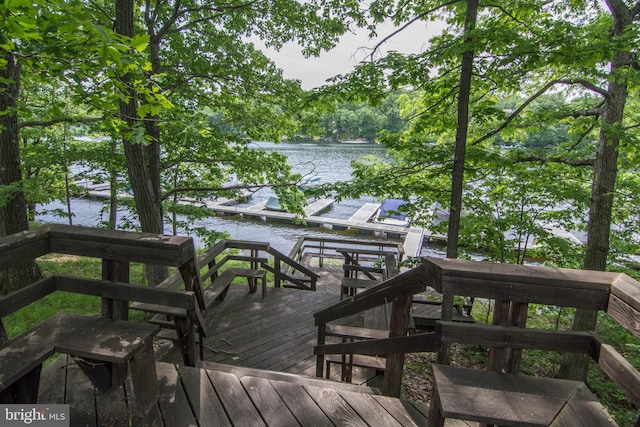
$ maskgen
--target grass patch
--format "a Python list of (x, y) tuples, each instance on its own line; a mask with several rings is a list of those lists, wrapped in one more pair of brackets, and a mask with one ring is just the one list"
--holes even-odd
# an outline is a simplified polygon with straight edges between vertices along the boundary
[[(101, 297), (57, 291), (21, 309), (2, 319), (9, 338), (15, 337), (59, 312), (97, 316), (101, 314)], [(74, 276), (95, 279), (100, 279), (102, 274), (102, 264), (101, 259), (64, 255), (49, 254), (36, 260), (45, 278), (55, 275), (61, 275)], [(132, 263), (130, 272), (131, 282), (140, 284), (145, 283), (142, 264)], [(138, 321), (144, 321), (145, 317), (144, 313), (137, 311), (130, 311), (131, 320)]]

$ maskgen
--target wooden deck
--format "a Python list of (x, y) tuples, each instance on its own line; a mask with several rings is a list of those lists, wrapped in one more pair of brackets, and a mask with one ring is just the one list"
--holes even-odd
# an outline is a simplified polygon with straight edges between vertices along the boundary
[(207, 364), (201, 368), (186, 367), (160, 362), (156, 364), (159, 386), (158, 401), (147, 414), (136, 414), (132, 400), (130, 381), (125, 381), (123, 385), (106, 393), (99, 393), (72, 360), (62, 355), (44, 369), (38, 401), (54, 404), (70, 404), (71, 426), (105, 427), (110, 426), (166, 426), (175, 427), (198, 426), (343, 426), (426, 426), (425, 408), (404, 403), (397, 399), (378, 395), (374, 389), (285, 374), (212, 364)]
[[(285, 288), (268, 288), (264, 300), (259, 292), (248, 294), (248, 286), (241, 284), (232, 284), (225, 300), (212, 307), (206, 314), (206, 322), (209, 335), (205, 339), (204, 359), (209, 362), (214, 362), (246, 367), (313, 376), (315, 372), (315, 358), (312, 347), (317, 343), (317, 330), (314, 324), (313, 313), (339, 302), (339, 293), (305, 291)], [(179, 363), (182, 359), (177, 349), (172, 348), (163, 356), (163, 360), (172, 363)]]
[[(317, 292), (286, 288), (268, 288), (264, 299), (259, 291), (250, 295), (246, 283), (232, 284), (225, 300), (214, 305), (205, 313), (209, 335), (205, 340), (205, 360), (199, 368), (183, 367), (180, 351), (165, 341), (160, 343), (156, 353), (159, 396), (150, 413), (136, 414), (131, 381), (128, 377), (122, 386), (107, 393), (99, 393), (74, 362), (66, 356), (61, 356), (43, 370), (38, 402), (70, 404), (72, 425), (93, 426), (146, 425), (169, 426), (286, 425), (427, 426), (428, 406), (381, 396), (377, 390), (368, 387), (314, 378), (316, 359), (312, 349), (317, 343), (317, 331), (312, 314), (340, 301), (341, 265), (328, 264), (322, 268), (310, 267), (320, 274)], [(354, 375), (362, 383), (368, 380), (367, 370)], [(362, 324), (363, 317), (347, 319), (346, 324)], [(468, 426), (461, 422), (448, 420), (446, 426)], [(341, 370), (333, 369), (333, 379), (339, 380)]]

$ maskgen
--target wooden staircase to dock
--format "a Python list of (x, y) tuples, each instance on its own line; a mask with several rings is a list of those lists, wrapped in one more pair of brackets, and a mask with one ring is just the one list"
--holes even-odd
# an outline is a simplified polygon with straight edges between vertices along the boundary
[(162, 426), (173, 427), (196, 426), (301, 426), (368, 425), (403, 426), (426, 426), (427, 407), (380, 395), (376, 389), (296, 375), (206, 362), (197, 367), (191, 367), (160, 362), (156, 364), (159, 388), (157, 403), (145, 414), (137, 413), (133, 404), (135, 397), (131, 395), (131, 384), (126, 380), (121, 386), (106, 393), (98, 393), (92, 384), (66, 356), (60, 356), (43, 370), (39, 397), (38, 401), (70, 405), (71, 425), (103, 426), (108, 425)]

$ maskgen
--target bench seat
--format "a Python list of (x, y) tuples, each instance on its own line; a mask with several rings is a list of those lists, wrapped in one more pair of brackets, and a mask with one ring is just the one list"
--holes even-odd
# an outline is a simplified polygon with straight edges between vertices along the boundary
[(137, 403), (145, 407), (154, 400), (157, 394), (157, 389), (152, 339), (159, 330), (158, 326), (112, 319), (91, 317), (65, 313), (59, 313), (0, 346), (0, 403), (36, 403), (39, 384), (39, 375), (43, 362), (55, 353), (69, 354), (74, 357), (83, 371), (100, 390), (107, 390), (120, 384), (130, 367)]
[[(582, 382), (550, 378), (528, 376), (440, 365), (432, 365), (435, 383), (429, 425), (434, 427), (442, 426), (445, 418), (450, 418), (504, 426), (613, 426), (617, 425), (597, 399)], [(575, 414), (583, 413), (587, 407), (589, 416), (581, 419)]]
[(250, 293), (257, 291), (257, 283), (260, 279), (262, 287), (262, 296), (264, 297), (266, 290), (266, 270), (260, 269), (238, 268), (228, 268), (215, 278), (210, 285), (204, 289), (205, 304), (207, 307), (217, 300), (220, 301), (224, 300), (229, 287), (236, 277), (243, 277), (247, 278)]

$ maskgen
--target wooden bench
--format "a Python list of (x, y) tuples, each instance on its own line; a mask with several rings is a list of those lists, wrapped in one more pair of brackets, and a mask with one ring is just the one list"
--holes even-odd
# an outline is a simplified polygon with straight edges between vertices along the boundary
[[(623, 289), (626, 285), (634, 295), (638, 295), (638, 283), (624, 275), (608, 272), (571, 270), (536, 266), (496, 264), (453, 259), (425, 258), (423, 264), (429, 273), (427, 277), (436, 291), (440, 292), (448, 303), (448, 311), (436, 325), (436, 335), (440, 341), (439, 363), (447, 363), (448, 347), (453, 343), (483, 346), (489, 349), (486, 371), (474, 370), (433, 364), (433, 391), (428, 424), (433, 427), (443, 426), (445, 417), (504, 426), (606, 426), (617, 425), (582, 382), (528, 376), (520, 373), (522, 355), (525, 350), (537, 350), (590, 356), (622, 389), (636, 405), (640, 400), (640, 375), (624, 358), (601, 341), (596, 332), (568, 331), (527, 327), (529, 304), (533, 304), (611, 311), (613, 300), (612, 289)], [(486, 298), (495, 302), (492, 324), (486, 325), (452, 321), (452, 302), (455, 295)], [(631, 318), (634, 311), (625, 307), (625, 318)]]
[(445, 418), (459, 419), (503, 426), (613, 426), (617, 424), (583, 382), (513, 374), (501, 373), (441, 365), (432, 365), (434, 380), (429, 426), (434, 427), (443, 426)]
[(204, 291), (205, 303), (208, 308), (214, 301), (223, 301), (228, 290), (233, 281), (237, 277), (243, 277), (247, 278), (250, 293), (256, 293), (258, 281), (261, 281), (262, 291), (262, 298), (266, 293), (266, 270), (259, 269), (239, 268), (229, 268), (213, 279), (211, 284)]
[(59, 313), (0, 346), (0, 402), (6, 404), (37, 403), (41, 366), (45, 360), (56, 353), (63, 353), (72, 356), (82, 370), (99, 390), (105, 391), (120, 385), (129, 371), (134, 389), (137, 407), (143, 411), (156, 400), (158, 390), (152, 339), (159, 329), (157, 326), (113, 319), (99, 318), (63, 313)]

